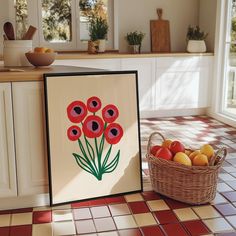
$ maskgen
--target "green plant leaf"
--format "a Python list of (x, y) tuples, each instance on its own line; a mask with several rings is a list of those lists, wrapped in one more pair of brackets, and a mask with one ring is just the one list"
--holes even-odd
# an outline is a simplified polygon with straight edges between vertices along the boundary
[(109, 173), (113, 172), (116, 168), (118, 164), (120, 155), (120, 150), (119, 150), (116, 155), (114, 159), (104, 168), (105, 172), (103, 173)]
[(111, 144), (109, 148), (109, 149), (105, 157), (102, 165), (102, 168), (103, 170), (107, 162), (111, 152), (112, 146)]
[(73, 155), (75, 158), (78, 165), (83, 169), (89, 173), (94, 174), (93, 170), (91, 168), (87, 162), (86, 159), (85, 159), (81, 156), (75, 153), (73, 153)]

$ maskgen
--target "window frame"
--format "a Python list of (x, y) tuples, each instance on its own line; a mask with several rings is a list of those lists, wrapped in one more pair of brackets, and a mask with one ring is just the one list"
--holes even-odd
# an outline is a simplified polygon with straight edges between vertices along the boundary
[[(42, 0), (27, 0), (28, 6), (28, 23), (34, 26), (38, 29), (34, 37), (33, 42), (33, 46), (43, 46), (52, 48), (58, 51), (87, 51), (87, 42), (80, 40), (80, 32), (79, 28), (80, 18), (80, 11), (75, 9), (79, 9), (79, 0), (72, 0), (71, 8), (72, 20), (72, 34), (76, 36), (72, 38), (72, 42), (58, 43), (54, 43), (46, 42), (44, 39), (42, 27), (42, 23), (41, 4)], [(108, 22), (109, 28), (108, 35), (108, 39), (106, 43), (106, 50), (118, 50), (118, 33), (117, 10), (118, 4), (118, 0), (109, 0), (110, 4), (108, 4)], [(11, 17), (13, 20), (15, 26), (15, 13), (14, 0), (9, 0), (11, 1), (10, 12)]]

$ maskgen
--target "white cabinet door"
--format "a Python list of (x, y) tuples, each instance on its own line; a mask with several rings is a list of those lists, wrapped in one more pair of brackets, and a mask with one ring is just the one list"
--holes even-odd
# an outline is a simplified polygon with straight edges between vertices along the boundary
[(15, 134), (16, 157), (17, 165), (18, 192), (20, 196), (25, 195), (30, 195), (48, 192), (48, 186), (47, 175), (48, 177), (47, 164), (46, 137), (45, 132), (45, 114), (44, 105), (43, 82), (15, 82), (12, 84), (13, 88), (13, 108), (14, 112)]
[(121, 70), (137, 70), (138, 72), (138, 80), (139, 100), (139, 105), (140, 111), (149, 111), (153, 109), (153, 83), (155, 79), (155, 58), (128, 58), (126, 59), (122, 59), (121, 62)]
[(12, 108), (11, 83), (0, 83), (0, 197), (11, 197), (17, 195), (16, 178), (15, 158), (14, 143), (13, 125)]
[(155, 90), (155, 94), (154, 98), (155, 102), (154, 109), (180, 109), (197, 108), (201, 108), (208, 107), (209, 103), (209, 85), (210, 79), (212, 75), (212, 59), (205, 57), (189, 57), (191, 56), (183, 58), (158, 58), (156, 64), (157, 66), (156, 71)]

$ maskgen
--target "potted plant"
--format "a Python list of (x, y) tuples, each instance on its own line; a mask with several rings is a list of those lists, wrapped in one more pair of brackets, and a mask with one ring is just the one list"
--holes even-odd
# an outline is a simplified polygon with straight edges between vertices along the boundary
[(97, 42), (98, 46), (98, 52), (104, 52), (105, 50), (105, 42), (107, 37), (108, 29), (109, 28), (108, 25), (107, 19), (103, 18), (99, 16), (97, 17), (95, 17), (90, 20), (89, 31), (90, 40), (94, 42)]
[(187, 51), (193, 53), (201, 53), (206, 52), (206, 47), (205, 40), (208, 35), (208, 34), (203, 31), (201, 31), (199, 26), (193, 26), (195, 27), (189, 26), (188, 29), (186, 37), (187, 42)]
[(141, 51), (141, 47), (142, 41), (145, 35), (145, 34), (140, 31), (140, 32), (135, 31), (133, 32), (127, 33), (126, 37), (125, 35), (125, 39), (126, 39), (128, 43), (132, 53), (140, 53)]

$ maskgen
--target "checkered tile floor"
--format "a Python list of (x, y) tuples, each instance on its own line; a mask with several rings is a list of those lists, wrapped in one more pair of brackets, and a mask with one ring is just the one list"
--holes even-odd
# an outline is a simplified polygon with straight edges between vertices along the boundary
[[(145, 119), (141, 120), (141, 131), (144, 191), (141, 193), (77, 203), (52, 208), (48, 207), (23, 209), (4, 211), (0, 211), (0, 236), (52, 236), (63, 235), (98, 236), (184, 236), (211, 235), (236, 235), (236, 129), (221, 123), (208, 117), (184, 117), (160, 119)], [(152, 191), (148, 175), (147, 163), (145, 159), (145, 155), (147, 142), (149, 135), (154, 131), (160, 131), (167, 139), (180, 140), (188, 147), (198, 147), (203, 143), (212, 143), (216, 149), (222, 146), (226, 146), (229, 153), (219, 176), (218, 190), (216, 198), (211, 203), (201, 206), (192, 206), (169, 199)]]

